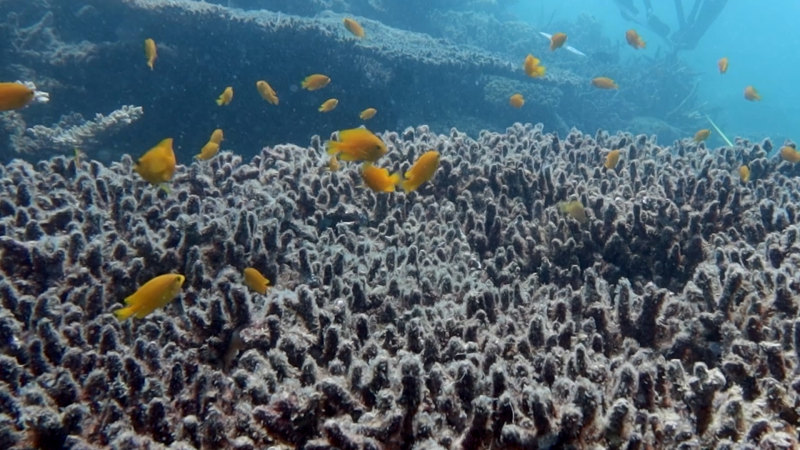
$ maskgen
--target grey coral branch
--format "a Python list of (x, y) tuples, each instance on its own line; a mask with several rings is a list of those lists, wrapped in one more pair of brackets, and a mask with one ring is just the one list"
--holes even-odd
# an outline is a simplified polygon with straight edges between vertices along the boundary
[(13, 147), (19, 152), (29, 154), (58, 153), (72, 150), (77, 147), (83, 147), (97, 144), (101, 136), (116, 132), (137, 120), (144, 114), (141, 106), (125, 105), (107, 115), (97, 113), (93, 120), (85, 120), (81, 114), (75, 113), (63, 116), (57, 123), (50, 127), (38, 125), (27, 129), (25, 133), (12, 136)]

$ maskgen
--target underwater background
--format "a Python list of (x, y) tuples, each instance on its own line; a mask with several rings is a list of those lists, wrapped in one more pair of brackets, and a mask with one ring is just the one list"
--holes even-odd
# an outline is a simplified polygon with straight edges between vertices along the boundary
[(523, 1), (481, 0), (0, 0), (0, 138), (0, 448), (206, 448), (523, 449), (546, 448), (797, 448), (800, 438), (800, 155), (793, 141), (798, 97), (797, 3), (708, 0)]

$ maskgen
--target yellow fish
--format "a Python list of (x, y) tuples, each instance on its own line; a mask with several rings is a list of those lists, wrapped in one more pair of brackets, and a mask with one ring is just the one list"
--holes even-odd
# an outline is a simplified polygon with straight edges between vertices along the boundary
[(325, 75), (321, 74), (313, 74), (306, 77), (301, 83), (301, 87), (310, 91), (318, 90), (328, 85), (331, 81), (329, 77)]
[(221, 94), (216, 101), (217, 105), (222, 106), (226, 106), (231, 103), (234, 93), (232, 86), (227, 86)]
[(402, 183), (402, 187), (406, 193), (416, 190), (422, 184), (432, 179), (439, 164), (440, 156), (437, 151), (431, 150), (420, 156), (417, 160), (405, 174), (405, 179)]
[(195, 156), (196, 159), (201, 160), (206, 160), (210, 159), (218, 153), (220, 144), (216, 142), (208, 141), (202, 148), (199, 154)]
[(335, 156), (331, 156), (327, 164), (327, 169), (332, 172), (337, 171), (340, 169), (341, 165), (337, 157)]
[(270, 281), (260, 273), (257, 269), (250, 267), (244, 269), (243, 274), (244, 278), (244, 282), (249, 288), (258, 293), (265, 295), (268, 287), (270, 287)]
[(638, 35), (637, 31), (633, 29), (626, 30), (626, 40), (630, 46), (631, 46), (635, 49), (645, 48), (646, 44), (644, 40)]
[(559, 209), (561, 212), (570, 216), (582, 224), (586, 223), (588, 220), (583, 204), (577, 200), (573, 200), (575, 201), (563, 202), (558, 205)]
[(746, 100), (753, 101), (759, 101), (762, 99), (760, 95), (756, 89), (752, 86), (750, 85), (745, 88), (744, 92), (744, 96)]
[(134, 170), (145, 180), (153, 184), (160, 184), (168, 181), (173, 177), (176, 167), (176, 158), (173, 149), (173, 138), (166, 138), (142, 155), (134, 165)]
[(604, 165), (608, 170), (614, 169), (617, 165), (619, 161), (620, 157), (620, 149), (614, 149), (607, 154), (606, 159)]
[(697, 131), (693, 138), (694, 143), (695, 142), (699, 142), (704, 141), (709, 137), (711, 133), (711, 129), (700, 129), (702, 130)]
[(749, 182), (751, 173), (749, 167), (746, 165), (742, 165), (739, 169), (739, 175), (742, 182), (745, 183)]
[(140, 287), (136, 292), (125, 299), (125, 303), (127, 307), (113, 311), (118, 320), (122, 321), (132, 316), (139, 318), (143, 318), (156, 309), (167, 305), (179, 292), (185, 280), (184, 276), (180, 274), (165, 274), (156, 277), (150, 280)]
[(328, 148), (327, 152), (331, 155), (338, 156), (341, 160), (348, 161), (364, 161), (373, 162), (388, 152), (386, 146), (380, 138), (365, 128), (355, 128), (353, 129), (343, 130), (339, 132), (338, 141), (334, 141), (330, 140), (326, 142)]
[(718, 60), (718, 67), (720, 74), (725, 74), (728, 69), (729, 63), (729, 61), (727, 57), (723, 57)]
[(359, 23), (353, 19), (349, 18), (345, 18), (343, 21), (345, 27), (349, 31), (354, 35), (359, 38), (364, 38), (365, 34), (363, 27)]
[(223, 130), (221, 129), (215, 129), (212, 133), (210, 137), (209, 141), (212, 142), (219, 144), (223, 141)]
[(267, 82), (263, 80), (259, 80), (256, 84), (257, 89), (262, 98), (268, 102), (274, 105), (279, 105), (279, 100), (276, 93), (273, 89)]
[(155, 61), (157, 58), (157, 50), (155, 41), (151, 38), (147, 38), (144, 43), (145, 49), (145, 54), (147, 62), (147, 66), (153, 71)]
[(794, 147), (788, 146), (783, 146), (780, 150), (780, 155), (782, 159), (789, 162), (794, 163), (800, 162), (800, 153)]
[(362, 168), (362, 178), (366, 186), (376, 192), (395, 192), (395, 187), (400, 181), (400, 175), (396, 173), (390, 175), (387, 169), (375, 167), (370, 163), (365, 163)]
[(530, 54), (528, 54), (525, 59), (523, 67), (526, 74), (530, 77), (544, 77), (546, 70), (545, 66), (541, 65), (539, 59)]
[(327, 100), (318, 108), (318, 111), (323, 112), (329, 112), (336, 108), (338, 104), (338, 99), (334, 98), (331, 98)]
[(509, 104), (513, 107), (517, 108), (521, 108), (524, 104), (525, 100), (522, 94), (516, 93), (509, 98)]
[(613, 79), (606, 77), (597, 77), (592, 79), (591, 83), (596, 87), (602, 89), (618, 89), (618, 86)]
[(21, 83), (9, 82), (2, 82), (0, 85), (0, 111), (5, 111), (22, 108), (31, 102), (35, 96), (35, 91)]
[(375, 108), (368, 108), (364, 110), (359, 114), (360, 119), (364, 120), (368, 120), (372, 118), (376, 115), (377, 111)]
[(563, 46), (563, 45), (567, 39), (567, 35), (562, 32), (557, 32), (552, 35), (550, 39), (550, 50), (553, 51)]

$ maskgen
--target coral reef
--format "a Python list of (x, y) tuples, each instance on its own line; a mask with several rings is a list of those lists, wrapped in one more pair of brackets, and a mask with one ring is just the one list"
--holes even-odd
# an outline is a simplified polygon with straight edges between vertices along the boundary
[[(645, 135), (571, 132), (562, 138), (537, 126), (515, 124), (504, 133), (483, 132), (475, 140), (456, 130), (438, 136), (425, 126), (381, 135), (390, 149), (381, 165), (405, 170), (420, 153), (435, 148), (444, 158), (434, 179), (415, 193), (376, 194), (361, 187), (356, 167), (326, 172), (321, 138), (315, 137), (306, 149), (288, 144), (265, 148), (249, 162), (226, 151), (210, 161), (179, 167), (169, 195), (135, 177), (130, 156), (109, 166), (59, 157), (33, 164), (17, 161), (0, 166), (0, 424), (2, 446), (150, 448), (263, 448), (278, 444), (301, 448), (628, 448), (789, 447), (798, 445), (800, 326), (798, 316), (798, 166), (766, 157), (772, 143), (739, 141), (735, 147), (714, 150), (686, 141), (673, 148), (661, 148)], [(117, 321), (111, 312), (143, 281), (169, 271), (187, 276), (180, 298), (142, 320)], [(275, 285), (264, 297), (245, 289), (240, 270), (249, 265), (260, 269)], [(559, 202), (578, 199), (586, 208), (585, 224), (559, 211)], [(621, 161), (613, 171), (602, 166), (610, 148), (622, 149)], [(752, 182), (741, 183), (735, 171), (743, 160), (751, 166)]]

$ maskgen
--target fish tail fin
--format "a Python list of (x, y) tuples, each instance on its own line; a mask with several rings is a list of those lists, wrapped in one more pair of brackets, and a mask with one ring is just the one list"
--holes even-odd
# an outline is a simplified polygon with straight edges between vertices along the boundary
[(216, 100), (216, 104), (219, 106), (222, 106), (223, 102), (224, 101), (220, 98)]
[(401, 186), (405, 193), (409, 193), (415, 190), (417, 188), (411, 182), (411, 180), (405, 180), (400, 182), (400, 186)]
[(116, 310), (113, 312), (116, 317), (119, 321), (123, 321), (127, 319), (136, 313), (136, 308), (132, 305), (127, 307)]
[(171, 190), (169, 186), (165, 183), (161, 183), (157, 186), (167, 194), (171, 194)]

